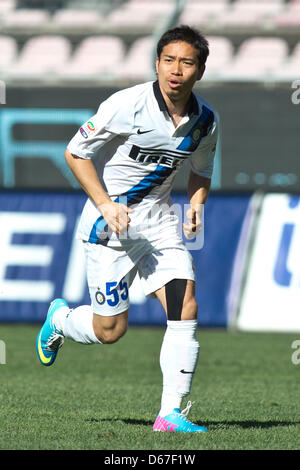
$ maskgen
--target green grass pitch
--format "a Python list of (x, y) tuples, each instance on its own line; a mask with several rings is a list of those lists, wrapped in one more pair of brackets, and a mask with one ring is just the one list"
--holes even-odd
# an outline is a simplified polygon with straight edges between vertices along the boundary
[(176, 450), (299, 449), (300, 421), (299, 380), (300, 366), (292, 363), (292, 342), (300, 338), (300, 334), (265, 334), (229, 332), (222, 330), (199, 330), (200, 356), (190, 398), (194, 403), (189, 416), (193, 422), (207, 426), (210, 432), (194, 434), (152, 432), (152, 425), (160, 406), (162, 376), (159, 367), (159, 352), (165, 328), (130, 327), (127, 333), (117, 344), (85, 346), (66, 340), (54, 365), (48, 368), (39, 364), (35, 351), (35, 341), (40, 325), (0, 325), (0, 338), (6, 344), (6, 364), (0, 364), (0, 449), (27, 449)]

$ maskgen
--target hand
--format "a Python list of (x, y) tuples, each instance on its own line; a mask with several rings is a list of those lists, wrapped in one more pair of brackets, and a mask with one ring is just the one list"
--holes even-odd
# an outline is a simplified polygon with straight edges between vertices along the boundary
[(196, 237), (200, 232), (203, 228), (203, 224), (204, 204), (200, 204), (195, 208), (192, 207), (187, 210), (187, 217), (188, 223), (183, 223), (183, 231), (186, 238), (190, 239)]
[(112, 201), (110, 202), (101, 204), (98, 207), (111, 230), (118, 234), (124, 233), (126, 231), (131, 219), (128, 215), (132, 210), (132, 209), (123, 204), (117, 203)]

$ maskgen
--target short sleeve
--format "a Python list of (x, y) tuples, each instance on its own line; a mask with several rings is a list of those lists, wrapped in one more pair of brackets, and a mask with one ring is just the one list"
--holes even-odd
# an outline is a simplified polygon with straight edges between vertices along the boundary
[(71, 153), (85, 159), (89, 159), (93, 157), (103, 145), (110, 141), (117, 135), (129, 135), (132, 129), (134, 120), (134, 106), (125, 96), (119, 96), (121, 92), (117, 92), (105, 101), (101, 103), (96, 114), (83, 124), (69, 143), (67, 147)]
[(212, 177), (213, 168), (218, 136), (218, 124), (217, 120), (215, 120), (211, 130), (207, 136), (202, 140), (200, 144), (196, 150), (192, 155), (189, 160), (192, 171), (200, 176), (208, 178)]

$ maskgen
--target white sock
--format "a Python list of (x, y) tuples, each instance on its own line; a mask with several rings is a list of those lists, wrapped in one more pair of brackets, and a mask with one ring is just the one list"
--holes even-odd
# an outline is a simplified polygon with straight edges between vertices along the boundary
[(181, 402), (183, 397), (187, 396), (190, 392), (193, 377), (198, 360), (199, 352), (199, 344), (196, 338), (197, 320), (192, 320), (170, 321), (168, 319), (166, 332), (162, 344), (160, 356), (160, 364), (163, 376), (163, 390), (162, 394), (160, 416), (165, 416), (170, 413), (172, 413), (174, 408), (180, 408)]
[(63, 332), (64, 323), (66, 318), (66, 317), (70, 311), (70, 308), (66, 306), (64, 306), (59, 308), (54, 312), (53, 317), (53, 321), (57, 330), (61, 333)]
[(63, 334), (67, 338), (69, 338), (77, 342), (85, 344), (101, 343), (97, 338), (94, 332), (93, 325), (93, 312), (92, 307), (88, 305), (84, 305), (73, 309), (68, 309), (68, 311), (65, 310), (66, 307), (59, 309), (55, 313), (54, 322), (57, 327)]

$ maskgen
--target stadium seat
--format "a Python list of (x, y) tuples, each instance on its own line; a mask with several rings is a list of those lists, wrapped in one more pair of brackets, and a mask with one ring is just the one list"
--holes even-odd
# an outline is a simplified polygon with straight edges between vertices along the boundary
[(236, 4), (237, 3), (244, 3), (263, 4), (271, 4), (269, 5), (279, 4), (283, 5), (285, 2), (285, 0), (234, 0)]
[(149, 80), (153, 79), (154, 75), (155, 49), (155, 44), (152, 36), (146, 36), (146, 37), (138, 39), (134, 42), (129, 51), (123, 63), (120, 68), (119, 73), (119, 78), (131, 81), (138, 81)]
[(277, 27), (282, 27), (286, 28), (287, 27), (300, 26), (300, 2), (296, 0), (292, 1), (290, 1), (287, 5), (285, 10), (281, 13), (278, 14), (274, 19), (274, 25)]
[(223, 67), (228, 65), (231, 61), (234, 53), (234, 48), (231, 42), (228, 38), (224, 37), (214, 36), (207, 36), (210, 52), (206, 64), (206, 69), (202, 80), (212, 80), (216, 79)]
[(253, 9), (263, 10), (268, 12), (269, 11), (276, 10), (284, 7), (285, 3), (285, 0), (235, 0), (234, 2), (234, 6), (239, 8), (241, 4), (246, 4), (248, 8)]
[(268, 79), (271, 70), (281, 65), (288, 55), (288, 46), (286, 41), (282, 38), (270, 37), (253, 37), (245, 40), (240, 47), (232, 62), (219, 73), (222, 79), (235, 81), (242, 80), (255, 80), (253, 81)]
[(201, 1), (197, 0), (189, 0), (182, 14), (181, 14), (179, 22), (182, 24), (188, 24), (198, 26), (207, 24), (207, 22), (212, 21), (219, 15), (222, 15), (227, 9), (229, 4), (229, 0), (212, 0), (214, 1), (206, 0)]
[(133, 27), (140, 28), (146, 28), (144, 27), (154, 28), (158, 22), (171, 13), (173, 6), (172, 0), (154, 0), (150, 1), (148, 0), (129, 0), (129, 1), (111, 13), (106, 18), (107, 24), (112, 27), (125, 28), (129, 28)]
[(90, 36), (83, 40), (77, 47), (73, 55), (66, 64), (62, 64), (58, 73), (59, 77), (63, 79), (74, 80), (94, 79), (98, 80), (110, 78), (114, 78), (117, 74), (119, 68), (124, 59), (125, 53), (125, 47), (121, 38), (114, 36), (104, 36)]
[(0, 17), (4, 14), (15, 9), (16, 7), (16, 0), (1, 0), (0, 5)]
[(20, 28), (28, 30), (35, 28), (39, 29), (44, 26), (49, 24), (51, 16), (48, 12), (43, 10), (23, 9), (16, 9), (18, 10), (13, 10), (4, 15), (2, 19), (2, 27), (9, 28)]
[(16, 40), (14, 38), (7, 36), (1, 35), (0, 38), (0, 52), (1, 50), (0, 59), (0, 69), (1, 75), (5, 75), (6, 72), (9, 68), (14, 62), (16, 60), (18, 51)]
[(259, 27), (266, 21), (270, 19), (280, 12), (283, 8), (283, 4), (281, 0), (280, 1), (276, 0), (272, 2), (268, 0), (255, 1), (251, 0), (236, 0), (226, 12), (218, 17), (218, 24), (224, 27), (255, 26)]
[(87, 10), (81, 9), (83, 10), (59, 10), (53, 14), (52, 20), (54, 26), (61, 30), (61, 28), (72, 29), (90, 28), (95, 27), (99, 27), (103, 21), (103, 18), (99, 11), (91, 10), (85, 9)]
[(291, 54), (282, 65), (271, 70), (272, 75), (276, 81), (291, 82), (295, 80), (295, 79), (299, 79), (300, 63), (300, 42), (298, 42)]
[(8, 73), (9, 78), (14, 80), (23, 79), (50, 79), (56, 75), (58, 68), (68, 60), (71, 52), (71, 44), (69, 40), (60, 36), (49, 36), (45, 35), (31, 38), (25, 44), (20, 54), (19, 59), (11, 68)]

